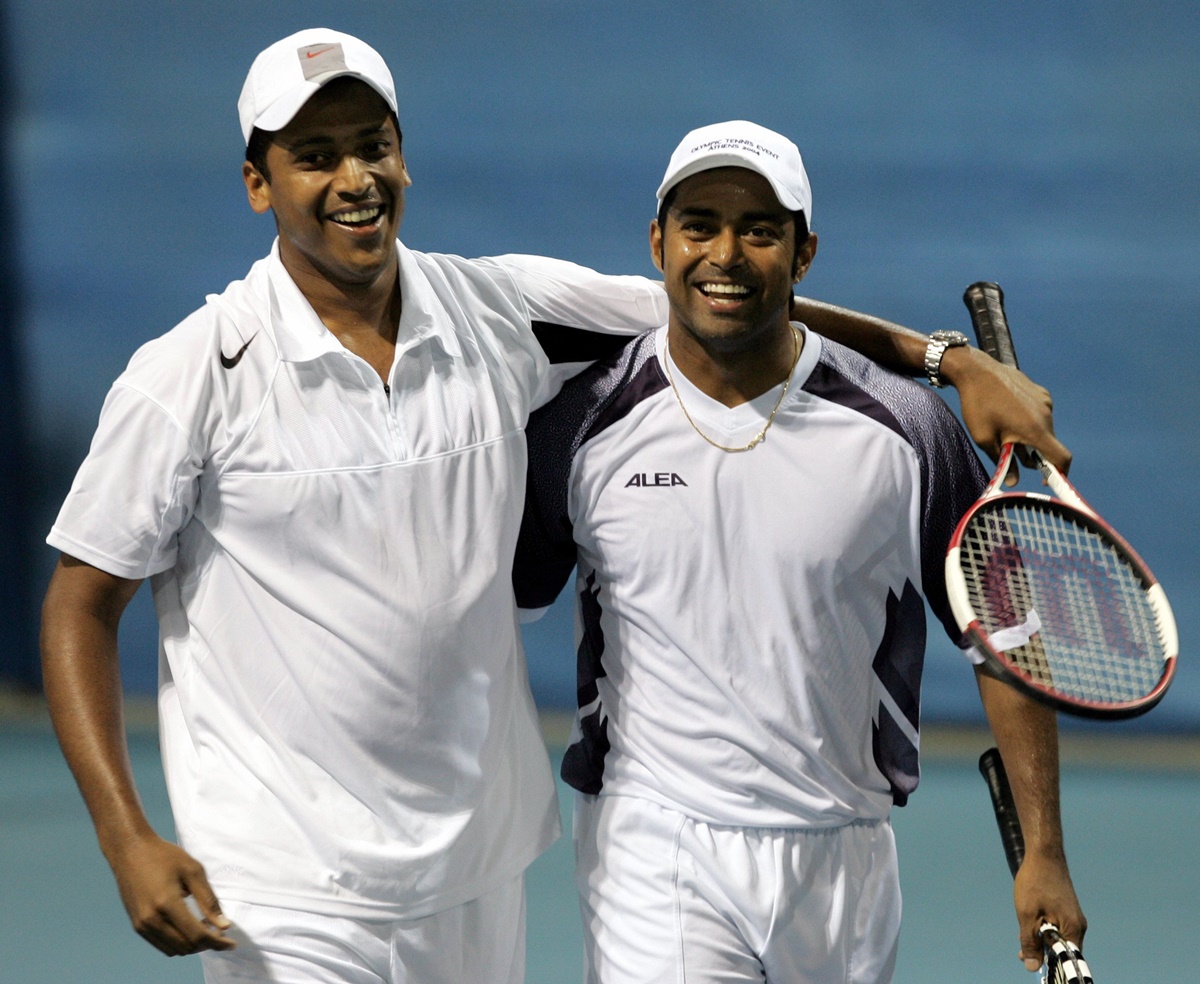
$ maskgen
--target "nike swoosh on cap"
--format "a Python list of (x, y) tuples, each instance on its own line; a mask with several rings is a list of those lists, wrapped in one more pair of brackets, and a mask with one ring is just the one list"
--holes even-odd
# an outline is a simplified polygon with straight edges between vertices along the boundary
[(227, 357), (222, 350), (220, 354), (220, 360), (223, 367), (228, 370), (232, 369), (237, 366), (249, 345), (257, 335), (257, 331), (241, 347), (232, 357)]

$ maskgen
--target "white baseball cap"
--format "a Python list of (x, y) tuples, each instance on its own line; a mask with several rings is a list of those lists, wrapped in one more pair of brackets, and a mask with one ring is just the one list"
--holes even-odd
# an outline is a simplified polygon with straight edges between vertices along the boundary
[(248, 144), (254, 128), (275, 132), (287, 125), (311, 96), (332, 79), (347, 76), (360, 79), (372, 87), (385, 100), (392, 112), (398, 114), (394, 83), (390, 72), (382, 56), (366, 43), (350, 35), (328, 29), (318, 28), (302, 30), (272, 44), (256, 57), (245, 80), (238, 102), (238, 109), (243, 136)]
[(798, 147), (784, 136), (749, 121), (730, 121), (701, 127), (688, 133), (674, 151), (657, 192), (657, 199), (660, 205), (670, 190), (681, 181), (705, 170), (729, 166), (746, 168), (761, 174), (770, 184), (781, 204), (789, 210), (803, 212), (807, 224), (811, 227), (812, 196), (809, 182)]

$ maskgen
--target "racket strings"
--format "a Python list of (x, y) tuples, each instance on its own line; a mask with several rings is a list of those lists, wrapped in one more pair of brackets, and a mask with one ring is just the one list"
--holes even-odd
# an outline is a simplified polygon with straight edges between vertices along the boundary
[(959, 554), (971, 606), (1002, 657), (1038, 687), (1077, 700), (1111, 704), (1140, 699), (1154, 690), (1162, 676), (1166, 654), (1156, 616), (1140, 574), (1107, 538), (1046, 503), (1028, 499), (999, 500), (976, 514), (965, 529)]

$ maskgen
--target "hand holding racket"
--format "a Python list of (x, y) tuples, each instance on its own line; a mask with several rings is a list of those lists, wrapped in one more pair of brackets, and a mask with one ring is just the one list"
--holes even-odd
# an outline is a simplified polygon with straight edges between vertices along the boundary
[[(979, 769), (987, 784), (1010, 871), (1015, 878), (1024, 858), (1024, 841), (1019, 819), (1001, 756), (996, 748), (992, 748), (982, 754), (979, 763)], [(1062, 936), (1053, 924), (1044, 921), (1039, 931), (1044, 949), (1044, 967), (1043, 984), (1094, 984), (1090, 969), (1077, 945)]]
[[(1033, 448), (1024, 448), (1057, 498), (1045, 494), (1001, 491), (1014, 453), (1014, 444), (1003, 446), (993, 478), (955, 530), (946, 559), (946, 586), (952, 612), (966, 639), (981, 653), (989, 670), (1035, 698), (1067, 713), (1094, 718), (1128, 718), (1148, 711), (1160, 701), (1175, 674), (1178, 643), (1174, 617), (1161, 586), (1130, 546), (1083, 500), (1065, 477)], [(967, 288), (964, 299), (970, 311), (980, 347), (1002, 363), (1018, 366), (1003, 306), (1003, 295), (997, 284), (977, 283)]]

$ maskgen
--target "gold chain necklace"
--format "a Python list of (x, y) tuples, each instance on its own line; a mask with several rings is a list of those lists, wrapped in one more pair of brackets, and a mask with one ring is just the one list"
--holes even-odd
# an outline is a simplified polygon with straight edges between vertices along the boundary
[(736, 453), (750, 451), (764, 441), (767, 431), (771, 426), (780, 407), (788, 391), (800, 353), (799, 334), (794, 325), (790, 325), (793, 334), (794, 354), (790, 370), (782, 385), (782, 390), (763, 427), (759, 432), (748, 444), (738, 447), (725, 446), (715, 441), (702, 431), (689, 414), (673, 378), (670, 366), (669, 339), (664, 340), (665, 355), (664, 364), (669, 382), (679, 405), (686, 419), (696, 433), (711, 445), (725, 452)]

